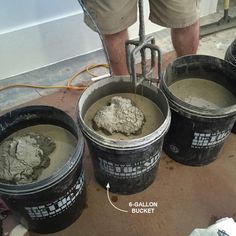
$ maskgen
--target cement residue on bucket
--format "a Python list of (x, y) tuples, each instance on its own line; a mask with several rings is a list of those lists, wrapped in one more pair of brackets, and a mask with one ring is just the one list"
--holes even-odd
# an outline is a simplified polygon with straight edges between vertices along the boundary
[(234, 95), (228, 90), (219, 84), (210, 80), (193, 78), (179, 80), (175, 82), (169, 86), (169, 90), (177, 97), (183, 101), (194, 106), (198, 107), (212, 110), (230, 106), (236, 104), (236, 99)]
[[(109, 103), (111, 99), (117, 96), (131, 100), (131, 103), (135, 105), (136, 109), (132, 108), (137, 111), (136, 108), (142, 112), (143, 116), (139, 113), (140, 118), (139, 123), (141, 129), (134, 125), (134, 123), (132, 127), (136, 127), (133, 132), (122, 132), (113, 132), (109, 135), (105, 134), (102, 130), (95, 130), (99, 134), (116, 140), (133, 139), (143, 137), (153, 132), (162, 124), (164, 120), (164, 116), (156, 104), (149, 99), (143, 96), (137, 94), (129, 93), (121, 93), (117, 94), (114, 94), (106, 96), (100, 99), (93, 104), (87, 111), (84, 117), (85, 123), (93, 130), (93, 120), (96, 114), (102, 107), (106, 107)], [(120, 131), (127, 129), (127, 124), (129, 125), (131, 123), (125, 122), (119, 125), (121, 126)], [(135, 118), (129, 122), (133, 123), (136, 118)], [(128, 120), (129, 116), (124, 115)], [(137, 133), (138, 128), (140, 132)], [(121, 127), (125, 125), (126, 127)], [(115, 130), (114, 128), (113, 126), (113, 130)]]
[(119, 132), (128, 136), (132, 134), (136, 134), (139, 130), (140, 131), (144, 123), (144, 115), (141, 110), (134, 105), (130, 99), (121, 97), (122, 96), (115, 96), (110, 99), (110, 100), (108, 105), (104, 106), (96, 112), (96, 113), (93, 120), (95, 125), (96, 125), (96, 129), (102, 129), (106, 131), (110, 134), (114, 133), (115, 132)]
[(14, 133), (1, 142), (0, 147), (0, 151), (1, 155), (0, 160), (0, 178), (3, 182), (7, 182), (15, 184), (27, 184), (47, 177), (51, 175), (63, 165), (70, 156), (76, 145), (76, 139), (71, 133), (64, 129), (53, 125), (36, 125), (18, 131)]

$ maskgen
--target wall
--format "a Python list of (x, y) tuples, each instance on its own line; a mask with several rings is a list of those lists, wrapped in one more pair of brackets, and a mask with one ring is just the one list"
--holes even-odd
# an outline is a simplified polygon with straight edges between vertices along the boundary
[[(98, 35), (90, 30), (83, 22), (83, 13), (79, 3), (75, 0), (20, 0), (13, 0), (9, 1), (5, 0), (0, 0), (1, 7), (0, 10), (0, 63), (1, 67), (0, 76), (0, 80), (58, 62), (64, 60), (92, 52), (101, 48), (101, 43)], [(152, 33), (162, 29), (147, 20), (148, 16), (148, 2), (145, 0), (146, 34)], [(217, 0), (203, 1), (202, 12), (206, 14), (214, 12)], [(131, 38), (137, 37), (138, 27), (137, 23), (128, 30)]]
[(79, 4), (76, 0), (20, 0), (13, 0), (9, 1), (5, 0), (0, 0), (1, 5), (0, 12), (0, 62), (1, 68), (0, 75), (0, 79), (2, 79), (29, 71), (61, 61), (91, 52), (101, 48), (101, 44), (99, 38), (96, 33), (92, 32), (83, 22), (83, 11)]

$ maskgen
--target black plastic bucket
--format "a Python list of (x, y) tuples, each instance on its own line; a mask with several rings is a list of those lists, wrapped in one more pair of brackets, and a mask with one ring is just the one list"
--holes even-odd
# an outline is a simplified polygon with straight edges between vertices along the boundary
[(227, 49), (225, 55), (225, 60), (231, 63), (235, 66), (236, 66), (236, 38), (230, 45)]
[[(225, 60), (229, 62), (235, 66), (236, 66), (236, 38), (230, 45), (227, 49), (226, 53), (225, 54)], [(236, 133), (236, 125), (235, 123), (232, 129), (232, 132), (235, 133)]]
[(50, 233), (58, 231), (72, 224), (81, 214), (85, 204), (85, 192), (84, 171), (82, 165), (82, 158), (84, 150), (84, 141), (81, 133), (72, 118), (62, 111), (53, 107), (45, 106), (30, 106), (14, 110), (0, 117), (0, 141), (7, 137), (16, 131), (31, 126), (42, 124), (49, 124), (58, 126), (64, 128), (76, 137), (77, 141), (76, 147), (72, 155), (68, 158), (67, 162), (52, 175), (39, 181), (28, 184), (15, 185), (11, 184), (0, 183), (0, 196), (18, 217), (21, 223), (30, 230), (41, 233)]
[(163, 114), (165, 119), (159, 128), (145, 137), (128, 140), (116, 140), (100, 135), (86, 125), (84, 121), (85, 113), (92, 104), (99, 99), (111, 94), (120, 93), (133, 93), (133, 88), (129, 78), (115, 77), (117, 78), (109, 78), (95, 83), (87, 89), (84, 92), (80, 98), (77, 108), (77, 116), (80, 127), (86, 138), (94, 168), (95, 177), (98, 182), (105, 188), (108, 182), (110, 185), (110, 191), (122, 194), (131, 194), (139, 192), (148, 187), (153, 181), (156, 175), (163, 144), (164, 137), (170, 125), (170, 112), (168, 102), (164, 94), (158, 89), (148, 83), (138, 87), (136, 92), (151, 100), (159, 107)]
[(236, 68), (228, 62), (215, 57), (199, 55), (192, 55), (178, 58), (170, 64), (168, 66), (160, 82), (160, 88), (162, 89), (169, 101), (172, 116), (170, 128), (165, 138), (163, 148), (170, 157), (178, 162), (188, 165), (197, 166), (207, 164), (216, 159), (219, 152), (223, 145), (226, 138), (230, 133), (236, 118), (236, 105), (213, 110), (204, 109), (184, 102), (172, 94), (169, 89), (169, 86), (178, 80), (182, 79), (195, 78), (205, 79), (213, 81), (221, 85), (232, 93), (236, 98)]

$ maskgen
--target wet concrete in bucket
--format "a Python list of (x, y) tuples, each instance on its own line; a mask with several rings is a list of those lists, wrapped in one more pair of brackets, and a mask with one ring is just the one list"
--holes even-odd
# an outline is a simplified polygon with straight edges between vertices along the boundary
[(93, 119), (94, 124), (96, 128), (94, 129), (101, 129), (111, 134), (115, 132), (119, 132), (124, 134), (128, 136), (136, 133), (140, 130), (145, 122), (144, 115), (141, 110), (134, 105), (130, 99), (124, 98), (120, 96), (114, 96), (109, 101), (108, 105), (104, 106), (96, 112), (95, 116)]
[[(125, 140), (134, 139), (146, 136), (156, 130), (162, 124), (164, 120), (164, 116), (157, 105), (149, 99), (143, 96), (137, 94), (129, 93), (121, 93), (119, 94), (114, 94), (106, 96), (100, 99), (93, 104), (87, 111), (84, 118), (86, 125), (95, 130), (98, 134), (117, 140)], [(98, 113), (102, 110), (107, 108), (115, 97), (119, 97), (125, 99), (131, 99), (132, 107), (130, 113), (126, 112), (129, 109), (120, 110), (120, 116), (123, 112), (122, 119), (118, 119), (119, 123), (119, 129), (117, 129), (117, 124), (113, 125), (112, 120), (108, 126), (109, 127), (115, 125), (115, 127), (111, 128), (112, 132), (108, 132), (103, 129), (97, 129), (98, 127), (94, 125), (94, 119)], [(116, 111), (111, 109), (110, 109), (109, 112)], [(143, 113), (144, 119), (141, 118)], [(139, 122), (137, 122), (137, 118), (139, 118)], [(135, 124), (135, 120), (139, 125)], [(136, 117), (134, 116), (136, 112)]]
[(201, 108), (212, 110), (227, 107), (236, 104), (236, 99), (234, 95), (228, 90), (221, 85), (215, 82), (209, 80), (203, 79), (192, 78), (184, 79), (175, 82), (168, 87), (171, 93), (183, 101), (191, 105)]
[(0, 143), (0, 150), (1, 154), (0, 161), (0, 181), (15, 184), (26, 184), (41, 180), (50, 176), (57, 171), (60, 167), (64, 165), (75, 149), (76, 145), (76, 138), (68, 131), (60, 127), (52, 125), (36, 125), (22, 129), (12, 134)]

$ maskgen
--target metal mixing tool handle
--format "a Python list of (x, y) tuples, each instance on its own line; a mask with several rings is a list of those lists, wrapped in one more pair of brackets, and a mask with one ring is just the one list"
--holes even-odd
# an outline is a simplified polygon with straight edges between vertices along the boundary
[[(134, 89), (145, 80), (148, 80), (152, 82), (158, 82), (158, 79), (154, 79), (149, 77), (152, 73), (155, 67), (157, 66), (158, 72), (158, 78), (160, 78), (161, 72), (161, 53), (160, 48), (156, 45), (155, 44), (155, 39), (153, 36), (145, 37), (144, 12), (143, 14), (143, 0), (139, 0), (138, 5), (139, 3), (139, 40), (130, 40), (126, 41), (125, 47), (126, 51), (126, 58), (128, 70), (131, 77), (132, 83), (134, 87)], [(141, 55), (141, 73), (137, 73), (136, 70), (135, 65), (137, 61), (138, 57), (138, 55)], [(146, 60), (146, 51), (150, 49), (151, 55), (151, 64), (149, 68), (148, 68)], [(134, 49), (131, 50), (131, 45)], [(156, 57), (156, 54), (158, 54), (158, 57)]]

